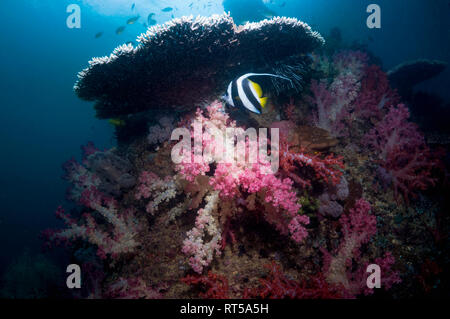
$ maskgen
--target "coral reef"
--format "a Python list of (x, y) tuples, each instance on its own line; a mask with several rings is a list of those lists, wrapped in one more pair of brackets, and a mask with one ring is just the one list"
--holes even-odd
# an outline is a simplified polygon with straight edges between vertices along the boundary
[(310, 52), (322, 45), (325, 40), (316, 32), (312, 31), (308, 25), (293, 18), (274, 18), (237, 27), (229, 15), (216, 15), (209, 18), (199, 17), (185, 17), (168, 22), (164, 25), (153, 26), (138, 38), (139, 46), (124, 45), (117, 48), (109, 57), (95, 58), (90, 61), (88, 68), (79, 73), (79, 80), (75, 85), (75, 91), (80, 98), (96, 102), (95, 108), (99, 118), (109, 118), (138, 112), (153, 108), (181, 107), (194, 105), (215, 94), (219, 95), (230, 81), (238, 75), (247, 72), (272, 71), (266, 67), (267, 63), (271, 64), (295, 54), (299, 55)]
[[(448, 283), (437, 280), (448, 264), (448, 195), (448, 171), (440, 157), (444, 153), (431, 148), (444, 145), (438, 141), (430, 145), (410, 117), (408, 106), (391, 86), (391, 79), (370, 53), (343, 47), (338, 30), (333, 30), (331, 46), (311, 57), (307, 54), (322, 45), (323, 39), (305, 24), (295, 19), (278, 18), (236, 27), (228, 14), (209, 18), (182, 18), (151, 28), (141, 36), (137, 47), (125, 46), (118, 48), (110, 57), (93, 59), (74, 88), (81, 98), (96, 101), (97, 117), (110, 117), (136, 113), (122, 118), (128, 124), (120, 127), (121, 140), (117, 148), (100, 151), (91, 143), (84, 147), (81, 163), (73, 159), (64, 165), (65, 178), (70, 184), (67, 197), (76, 205), (68, 214), (60, 207), (56, 212), (66, 223), (66, 229), (45, 231), (47, 244), (65, 242), (72, 259), (80, 263), (90, 279), (86, 294), (92, 298), (348, 298), (387, 296), (397, 298), (432, 294)], [(292, 88), (274, 83), (276, 90), (290, 92), (272, 99), (262, 116), (248, 116), (228, 110), (217, 100), (228, 82), (238, 74), (249, 70), (285, 73), (298, 80)], [(377, 264), (381, 270), (381, 289), (369, 289), (367, 266)]]
[[(166, 183), (175, 183), (173, 179), (181, 179), (189, 182), (184, 191), (188, 193), (193, 200), (190, 206), (191, 209), (198, 207), (203, 198), (206, 203), (204, 207), (199, 209), (194, 228), (187, 233), (187, 238), (184, 242), (183, 251), (189, 257), (190, 264), (196, 273), (201, 273), (204, 267), (210, 264), (215, 254), (221, 256), (221, 231), (229, 220), (237, 217), (245, 210), (254, 211), (264, 206), (263, 217), (277, 229), (282, 235), (290, 235), (294, 241), (300, 242), (308, 235), (303, 225), (310, 223), (308, 217), (299, 215), (300, 205), (297, 204), (295, 192), (292, 187), (293, 181), (288, 178), (279, 178), (270, 173), (270, 165), (263, 163), (261, 159), (254, 163), (248, 162), (241, 163), (235, 158), (230, 162), (225, 161), (225, 142), (221, 143), (212, 137), (218, 134), (225, 135), (227, 128), (237, 128), (235, 122), (230, 120), (228, 116), (221, 111), (222, 106), (216, 103), (208, 107), (206, 115), (198, 109), (195, 120), (202, 125), (202, 144), (203, 150), (214, 150), (213, 157), (209, 163), (203, 160), (199, 163), (186, 162), (177, 165), (178, 176), (167, 180)], [(296, 161), (304, 165), (310, 166), (325, 178), (329, 172), (323, 163), (303, 155), (285, 152), (285, 157), (289, 156), (291, 162)], [(142, 194), (160, 188), (159, 184), (148, 178), (148, 174), (144, 173), (138, 196), (147, 198), (151, 195)], [(177, 192), (173, 191), (165, 194), (165, 198), (173, 198)], [(194, 152), (188, 156), (189, 161), (195, 157)], [(204, 243), (204, 237), (209, 237), (210, 241)], [(191, 127), (195, 136), (194, 121)], [(215, 170), (211, 169), (211, 164), (215, 164)], [(301, 180), (304, 185), (308, 181)], [(248, 141), (247, 146), (252, 147)], [(149, 205), (154, 206), (154, 201)]]
[(431, 176), (431, 170), (438, 165), (438, 161), (434, 157), (425, 142), (423, 136), (418, 130), (416, 125), (408, 121), (409, 116), (409, 112), (405, 105), (401, 104), (395, 107), (391, 107), (385, 116), (365, 137), (366, 143), (376, 151), (383, 167), (389, 175), (389, 179), (393, 185), (396, 197), (401, 194), (407, 202), (410, 195), (414, 196), (416, 190), (424, 190), (435, 183), (435, 179)]

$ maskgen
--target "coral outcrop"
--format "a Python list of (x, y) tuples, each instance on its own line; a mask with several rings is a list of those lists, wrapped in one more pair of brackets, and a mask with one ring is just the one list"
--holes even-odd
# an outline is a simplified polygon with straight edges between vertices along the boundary
[(89, 63), (89, 67), (79, 73), (79, 79), (74, 88), (78, 96), (85, 100), (96, 102), (95, 107), (99, 118), (109, 118), (138, 112), (153, 108), (191, 107), (197, 103), (224, 92), (229, 82), (242, 73), (264, 71), (270, 71), (277, 61), (295, 55), (306, 54), (321, 46), (324, 42), (323, 38), (306, 24), (294, 18), (275, 18), (237, 27), (230, 16), (225, 14), (209, 17), (185, 17), (173, 20), (165, 24), (152, 27), (138, 38), (139, 46), (124, 45), (117, 48), (110, 56), (92, 59)]
[[(353, 297), (362, 293), (367, 294), (372, 294), (374, 290), (368, 288), (366, 283), (367, 275), (366, 271), (368, 263), (360, 261), (361, 256), (360, 249), (363, 244), (367, 243), (376, 232), (376, 216), (370, 215), (371, 205), (363, 199), (359, 199), (356, 203), (354, 208), (350, 210), (349, 215), (343, 215), (340, 220), (344, 237), (335, 255), (330, 254), (327, 250), (322, 249), (324, 256), (324, 262), (323, 271), (327, 282), (332, 285), (337, 286), (341, 286), (341, 293), (349, 297)], [(383, 285), (387, 290), (395, 283), (399, 283), (401, 280), (397, 272), (392, 269), (395, 259), (388, 251), (383, 259), (382, 257), (374, 262), (382, 268), (383, 276)], [(359, 266), (354, 270), (353, 263)]]
[[(71, 259), (81, 265), (86, 275), (86, 294), (93, 298), (354, 298), (362, 296), (415, 296), (417, 291), (428, 293), (441, 284), (434, 279), (449, 263), (443, 257), (448, 246), (445, 209), (448, 205), (445, 167), (410, 117), (408, 106), (391, 86), (392, 76), (388, 76), (367, 52), (327, 49), (328, 55), (306, 54), (323, 45), (323, 38), (297, 19), (277, 18), (237, 27), (228, 15), (207, 18), (182, 18), (151, 28), (139, 38), (139, 46), (121, 46), (109, 57), (93, 59), (74, 88), (81, 98), (95, 101), (98, 117), (119, 117), (121, 142), (117, 148), (100, 152), (91, 142), (84, 147), (81, 162), (72, 159), (64, 165), (65, 178), (70, 184), (67, 197), (75, 204), (70, 213), (59, 207), (56, 214), (66, 222), (65, 229), (45, 231), (47, 243), (66, 243)], [(250, 70), (288, 74), (295, 84), (291, 88), (274, 83), (275, 91), (292, 90), (271, 100), (261, 117), (230, 112), (218, 100), (231, 78)], [(381, 289), (369, 288), (367, 266), (377, 264), (381, 272)], [(424, 269), (423, 260), (431, 269)]]

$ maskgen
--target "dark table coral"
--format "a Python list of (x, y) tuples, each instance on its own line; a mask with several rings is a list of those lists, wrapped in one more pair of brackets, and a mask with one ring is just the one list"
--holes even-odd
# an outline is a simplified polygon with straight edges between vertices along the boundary
[(78, 96), (85, 100), (96, 102), (95, 108), (99, 118), (109, 118), (151, 109), (178, 107), (191, 107), (215, 94), (220, 94), (224, 92), (229, 81), (242, 73), (253, 72), (270, 72), (278, 61), (291, 56), (305, 54), (323, 45), (324, 39), (306, 24), (294, 18), (275, 18), (237, 27), (229, 15), (224, 14), (219, 16), (175, 19), (163, 25), (154, 26), (137, 39), (140, 44), (136, 47), (124, 45), (119, 47), (108, 57), (92, 59), (88, 68), (79, 73), (79, 79), (74, 88)]
[(409, 100), (412, 88), (416, 85), (420, 83), (436, 76), (443, 72), (447, 65), (447, 63), (440, 61), (433, 61), (423, 59), (425, 60), (418, 60), (406, 62), (399, 65), (388, 71), (388, 76), (391, 86), (397, 89), (399, 93), (404, 99)]

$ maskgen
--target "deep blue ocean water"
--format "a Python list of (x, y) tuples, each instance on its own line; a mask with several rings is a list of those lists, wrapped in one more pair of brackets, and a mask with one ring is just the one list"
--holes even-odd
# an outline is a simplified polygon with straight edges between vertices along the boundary
[[(1, 147), (0, 168), (0, 273), (14, 256), (21, 254), (25, 247), (38, 252), (41, 243), (37, 238), (40, 230), (58, 225), (53, 213), (57, 205), (64, 204), (66, 183), (60, 178), (62, 174), (61, 163), (80, 154), (80, 145), (92, 140), (100, 149), (113, 147), (115, 141), (111, 125), (95, 118), (92, 105), (77, 98), (72, 90), (77, 73), (84, 68), (91, 57), (107, 55), (118, 45), (135, 39), (145, 29), (141, 22), (127, 27), (123, 34), (117, 35), (115, 30), (131, 17), (140, 14), (143, 22), (151, 11), (158, 23), (163, 23), (173, 16), (223, 13), (222, 1), (190, 0), (182, 1), (84, 0), (2, 0), (0, 14), (1, 43), (0, 58), (0, 143)], [(437, 59), (450, 62), (450, 2), (446, 0), (274, 0), (266, 5), (277, 14), (300, 18), (324, 35), (332, 28), (337, 26), (342, 30), (345, 41), (357, 40), (368, 44), (370, 50), (381, 59), (386, 70), (403, 61), (420, 58)], [(448, 68), (444, 73), (422, 85), (423, 89), (433, 91), (449, 102), (450, 94), (448, 88), (450, 73)], [(366, 8), (369, 3), (378, 3), (382, 9), (382, 28), (378, 30), (368, 29), (365, 23), (367, 17)], [(81, 7), (82, 29), (70, 29), (66, 26), (67, 6), (74, 3)], [(253, 14), (252, 0), (247, 7), (249, 18)], [(169, 6), (174, 8), (173, 12), (165, 13), (160, 10)], [(98, 32), (104, 32), (99, 39), (94, 38)], [(135, 2), (135, 11), (130, 9)]]

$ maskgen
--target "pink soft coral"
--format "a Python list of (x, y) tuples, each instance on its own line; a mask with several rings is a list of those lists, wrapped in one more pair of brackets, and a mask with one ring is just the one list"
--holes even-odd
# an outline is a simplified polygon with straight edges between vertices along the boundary
[(382, 71), (380, 67), (375, 65), (373, 65), (366, 68), (364, 76), (361, 82), (361, 89), (355, 103), (355, 115), (359, 118), (370, 118), (372, 117), (379, 120), (383, 117), (385, 110), (399, 103), (400, 98), (394, 90), (390, 88), (388, 78), (386, 73)]
[(367, 57), (364, 53), (357, 51), (344, 51), (335, 55), (333, 61), (335, 69), (338, 73), (329, 85), (323, 79), (320, 83), (314, 80), (311, 83), (311, 88), (312, 96), (308, 97), (309, 102), (316, 108), (313, 114), (313, 121), (316, 126), (326, 130), (336, 137), (349, 135), (349, 127), (354, 119), (353, 113), (355, 107), (354, 103), (358, 95), (361, 88), (361, 79), (364, 75), (364, 71), (367, 65)]
[(63, 178), (71, 184), (67, 190), (67, 198), (72, 201), (77, 202), (79, 201), (83, 192), (87, 189), (93, 187), (97, 187), (100, 185), (101, 181), (96, 175), (91, 172), (83, 165), (79, 163), (73, 158), (62, 165), (65, 172)]
[(189, 257), (189, 263), (193, 270), (199, 274), (203, 272), (203, 269), (209, 265), (215, 255), (221, 256), (221, 234), (218, 228), (216, 220), (213, 215), (213, 211), (217, 209), (218, 193), (214, 193), (207, 197), (207, 204), (205, 208), (201, 208), (198, 212), (194, 228), (187, 232), (187, 236), (183, 243), (182, 251)]
[(281, 179), (272, 174), (262, 174), (258, 165), (254, 164), (252, 168), (247, 168), (241, 176), (239, 180), (243, 189), (250, 194), (263, 191), (265, 195), (265, 202), (271, 206), (266, 208), (264, 215), (265, 219), (275, 226), (281, 234), (290, 234), (291, 238), (296, 242), (300, 242), (307, 237), (307, 232), (303, 225), (309, 225), (309, 218), (304, 215), (299, 215), (299, 211), (301, 207), (297, 202), (296, 194), (293, 189), (293, 181), (287, 178)]
[(433, 156), (422, 135), (415, 124), (408, 121), (409, 115), (409, 110), (405, 105), (400, 104), (396, 107), (391, 107), (386, 115), (366, 136), (365, 143), (374, 149), (382, 165), (387, 171), (391, 177), (396, 198), (400, 192), (407, 203), (409, 196), (414, 196), (418, 190), (424, 190), (435, 183), (435, 179), (431, 175), (432, 169), (438, 165), (438, 162)]
[[(92, 244), (97, 246), (97, 255), (103, 259), (107, 257), (107, 254), (114, 258), (123, 253), (133, 252), (139, 243), (136, 239), (139, 229), (139, 225), (131, 211), (127, 211), (119, 213), (116, 201), (110, 197), (106, 197), (93, 187), (83, 192), (80, 202), (89, 212), (84, 213), (80, 222), (74, 219), (69, 215), (65, 213), (63, 208), (59, 207), (56, 212), (56, 216), (65, 222), (67, 228), (59, 231), (48, 230), (44, 231), (44, 235), (51, 242), (59, 243), (64, 242), (68, 243), (69, 240), (80, 239), (86, 240)], [(107, 230), (100, 226), (91, 211), (94, 211), (109, 223)]]
[(339, 74), (346, 74), (350, 73), (359, 79), (363, 76), (364, 70), (367, 65), (368, 57), (366, 53), (359, 51), (344, 50), (335, 54), (333, 57), (333, 67), (337, 70)]
[(160, 205), (164, 202), (169, 202), (176, 196), (178, 192), (176, 184), (173, 178), (169, 177), (163, 179), (159, 178), (156, 174), (147, 171), (143, 171), (139, 178), (139, 184), (135, 196), (136, 200), (145, 199), (149, 200), (145, 210), (149, 213), (153, 214), (158, 210)]
[[(372, 289), (367, 288), (366, 280), (368, 275), (366, 272), (368, 262), (361, 262), (361, 257), (360, 250), (361, 246), (369, 241), (376, 234), (376, 216), (369, 214), (372, 206), (366, 201), (361, 199), (356, 202), (355, 207), (351, 209), (349, 213), (344, 215), (339, 219), (342, 226), (343, 238), (336, 254), (333, 255), (323, 248), (321, 250), (324, 255), (324, 259), (323, 272), (328, 283), (343, 289), (343, 294), (347, 297), (354, 297), (362, 293), (367, 294), (373, 293)], [(385, 257), (376, 259), (374, 262), (380, 266), (382, 274), (382, 284), (385, 289), (389, 289), (393, 284), (400, 281), (397, 272), (393, 271), (391, 267), (395, 261), (394, 257), (390, 253), (386, 253)], [(353, 268), (354, 263), (359, 263), (363, 266)]]
[(355, 99), (357, 92), (357, 83), (352, 76), (346, 75), (337, 80), (334, 88), (328, 87), (325, 82), (319, 82), (312, 80), (311, 87), (312, 96), (309, 100), (318, 109), (313, 114), (313, 121), (316, 126), (329, 131), (332, 135), (337, 136), (346, 135), (346, 129), (350, 118), (351, 102)]
[[(42, 233), (47, 238), (47, 244), (53, 242), (57, 244), (63, 242), (67, 243), (71, 240), (80, 239), (86, 240), (97, 247), (97, 255), (105, 259), (108, 253), (113, 258), (122, 253), (132, 252), (138, 245), (136, 238), (140, 228), (138, 222), (135, 218), (132, 210), (125, 210), (120, 213), (118, 204), (113, 198), (104, 194), (97, 189), (100, 181), (92, 172), (83, 165), (72, 159), (63, 166), (67, 174), (63, 177), (71, 183), (68, 193), (69, 199), (82, 206), (84, 213), (79, 220), (73, 218), (60, 207), (56, 210), (56, 216), (64, 221), (68, 228), (61, 230), (47, 230)], [(83, 151), (83, 162), (86, 162), (88, 156), (98, 151), (91, 142), (86, 147), (82, 147)], [(104, 223), (106, 221), (106, 227), (98, 226)]]
[[(178, 164), (176, 169), (179, 173), (179, 177), (190, 182), (186, 189), (189, 194), (194, 197), (195, 207), (201, 202), (197, 196), (205, 196), (207, 200), (207, 207), (198, 211), (196, 226), (187, 235), (183, 250), (189, 257), (189, 262), (196, 272), (200, 273), (211, 261), (214, 254), (220, 254), (219, 247), (220, 237), (217, 232), (225, 229), (229, 233), (230, 219), (236, 217), (238, 212), (244, 209), (252, 211), (261, 211), (262, 216), (282, 234), (289, 235), (294, 241), (299, 242), (307, 236), (306, 226), (309, 222), (309, 218), (299, 214), (300, 206), (297, 202), (296, 194), (291, 178), (282, 178), (272, 173), (270, 164), (256, 158), (256, 163), (246, 160), (242, 162), (233, 158), (230, 162), (221, 151), (225, 149), (224, 141), (213, 137), (218, 134), (224, 134), (228, 128), (243, 130), (237, 127), (235, 122), (230, 120), (227, 114), (223, 112), (221, 104), (215, 103), (207, 108), (205, 112), (198, 110), (196, 114), (195, 121), (202, 124), (202, 151), (211, 151), (212, 157), (208, 162)], [(244, 147), (251, 149), (255, 147), (254, 142), (246, 138), (243, 142)], [(195, 134), (196, 129), (193, 124), (191, 132)], [(206, 237), (212, 238), (212, 241), (204, 242)], [(206, 225), (200, 221), (207, 221)], [(204, 236), (207, 229), (208, 236)]]

